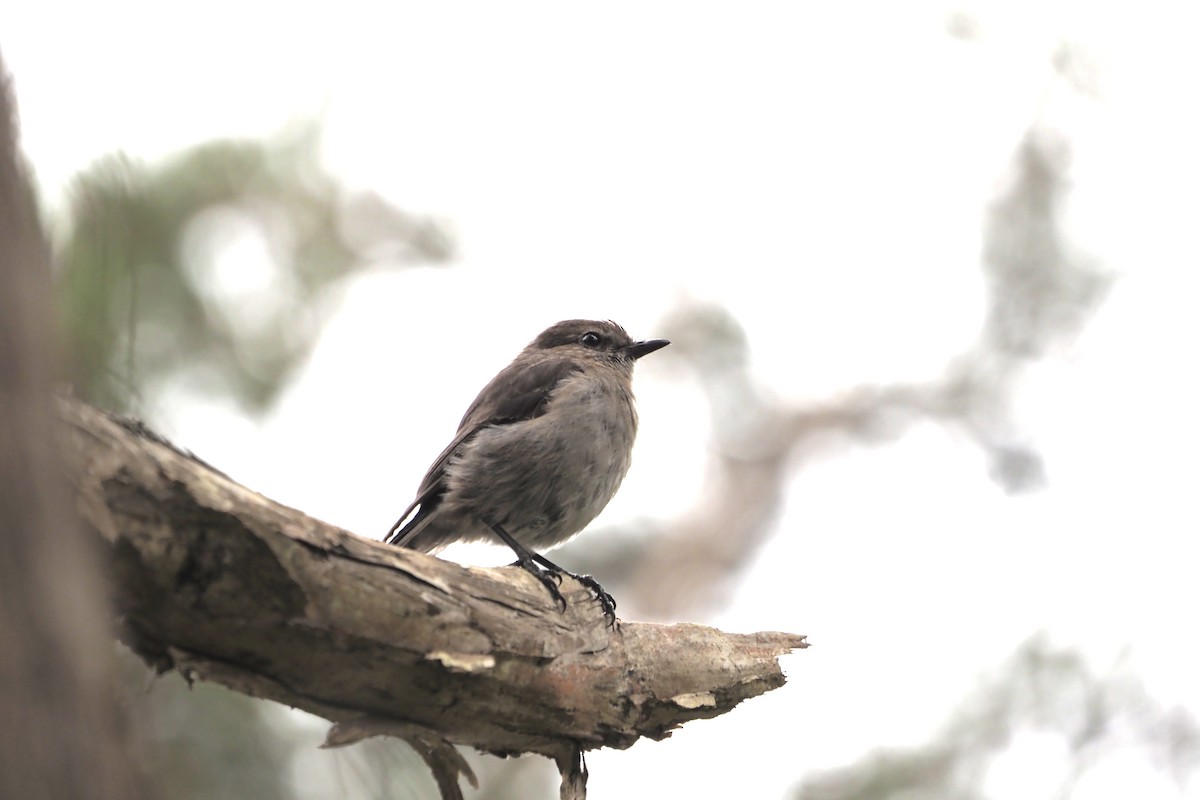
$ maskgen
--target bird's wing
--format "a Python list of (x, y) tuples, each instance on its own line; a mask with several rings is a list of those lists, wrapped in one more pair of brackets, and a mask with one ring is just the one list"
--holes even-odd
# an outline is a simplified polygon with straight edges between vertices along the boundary
[[(418, 490), (417, 496), (384, 538), (387, 543), (403, 546), (417, 534), (437, 506), (445, 490), (445, 468), (454, 452), (483, 428), (511, 424), (539, 417), (544, 413), (553, 389), (564, 379), (580, 368), (568, 358), (548, 358), (531, 365), (515, 362), (504, 369), (479, 393), (463, 417), (455, 437), (431, 465)], [(417, 513), (409, 520), (409, 515), (419, 507)]]

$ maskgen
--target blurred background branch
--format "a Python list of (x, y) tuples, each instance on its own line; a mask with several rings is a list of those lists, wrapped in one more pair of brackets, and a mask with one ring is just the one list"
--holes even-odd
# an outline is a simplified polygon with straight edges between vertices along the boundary
[(683, 360), (696, 376), (709, 402), (712, 449), (699, 505), (676, 519), (633, 532), (613, 531), (580, 544), (570, 558), (610, 581), (644, 613), (660, 620), (724, 605), (728, 586), (754, 559), (764, 543), (779, 532), (774, 524), (794, 473), (814, 461), (852, 444), (874, 446), (895, 442), (913, 427), (931, 421), (967, 438), (986, 455), (990, 478), (1008, 493), (1032, 492), (1045, 484), (1042, 457), (1014, 413), (1013, 402), (1025, 369), (1055, 350), (1067, 347), (1102, 303), (1112, 278), (1094, 259), (1073, 252), (1060, 219), (1067, 187), (1068, 143), (1048, 131), (1031, 129), (1016, 149), (1006, 188), (990, 206), (985, 222), (983, 267), (987, 280), (987, 314), (977, 341), (961, 353), (947, 353), (943, 374), (931, 381), (855, 386), (823, 401), (789, 405), (753, 378), (751, 347), (738, 321), (721, 306), (691, 304), (675, 309), (660, 330), (676, 343), (667, 357)]

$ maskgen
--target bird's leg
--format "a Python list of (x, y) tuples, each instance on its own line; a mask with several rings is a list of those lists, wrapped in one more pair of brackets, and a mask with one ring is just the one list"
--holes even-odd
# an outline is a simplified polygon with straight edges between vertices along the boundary
[(512, 566), (519, 566), (537, 578), (548, 590), (556, 602), (560, 604), (564, 613), (568, 604), (557, 586), (561, 581), (562, 570), (553, 569), (549, 571), (543, 570), (539, 566), (543, 559), (519, 543), (498, 524), (489, 524), (489, 528), (506, 544), (510, 547), (517, 556), (517, 560)]
[[(616, 626), (616, 600), (590, 575), (573, 573), (562, 568), (543, 556), (527, 549), (519, 543), (499, 525), (488, 526), (511, 548), (518, 557), (513, 566), (519, 566), (531, 572), (543, 582), (558, 601), (562, 603), (564, 612), (566, 608), (566, 602), (556, 585), (550, 582), (550, 575), (561, 584), (561, 576), (565, 574), (573, 578), (594, 592), (611, 627)], [(539, 570), (537, 564), (544, 568)]]

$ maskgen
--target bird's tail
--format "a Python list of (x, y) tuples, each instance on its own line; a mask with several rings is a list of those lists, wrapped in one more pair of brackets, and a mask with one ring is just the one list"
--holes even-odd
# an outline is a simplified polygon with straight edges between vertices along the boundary
[[(391, 527), (383, 539), (385, 543), (396, 546), (406, 546), (411, 539), (424, 526), (420, 524), (426, 516), (424, 507), (419, 498), (407, 507), (401, 516)], [(414, 510), (421, 506), (414, 515)]]

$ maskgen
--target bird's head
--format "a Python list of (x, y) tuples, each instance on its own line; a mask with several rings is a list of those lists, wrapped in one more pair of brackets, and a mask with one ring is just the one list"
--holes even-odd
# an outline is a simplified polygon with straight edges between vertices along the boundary
[(621, 326), (612, 321), (578, 320), (560, 321), (545, 330), (528, 346), (527, 351), (558, 352), (571, 357), (587, 361), (609, 362), (631, 372), (633, 364), (636, 360), (669, 344), (669, 340), (661, 339), (634, 341)]

